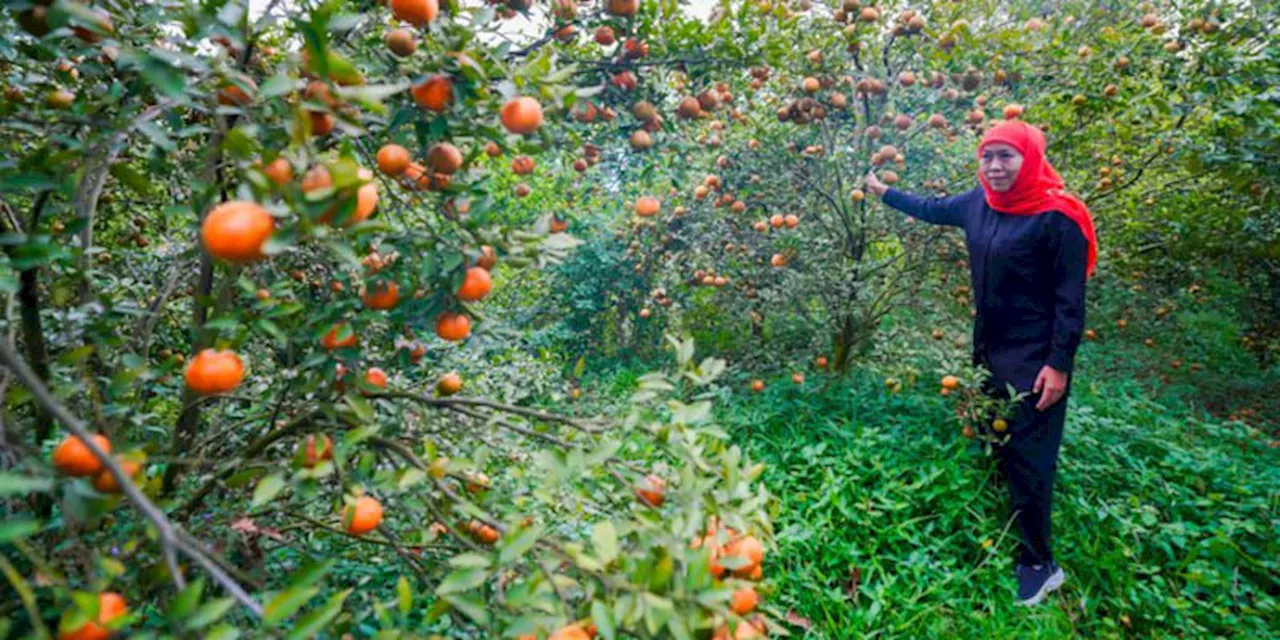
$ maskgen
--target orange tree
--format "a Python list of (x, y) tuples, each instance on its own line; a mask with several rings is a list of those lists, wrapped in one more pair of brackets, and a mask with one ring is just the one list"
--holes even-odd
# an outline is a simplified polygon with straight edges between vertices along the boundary
[[(1257, 102), (1258, 86), (1239, 84), (1229, 99), (1214, 90), (1224, 69), (1273, 68), (1244, 54), (1265, 47), (1266, 33), (1252, 7), (1067, 4), (1056, 16), (1041, 16), (1035, 3), (902, 4), (848, 1), (834, 7), (791, 7), (757, 2), (718, 12), (710, 26), (689, 27), (721, 44), (711, 50), (739, 64), (685, 64), (672, 70), (655, 94), (630, 102), (634, 121), (642, 130), (678, 127), (682, 135), (658, 136), (652, 152), (669, 152), (665, 175), (680, 191), (665, 201), (658, 219), (636, 211), (632, 246), (644, 268), (665, 274), (657, 301), (678, 296), (684, 309), (704, 308), (729, 322), (750, 323), (758, 337), (767, 317), (780, 316), (803, 327), (796, 346), (829, 354), (832, 367), (841, 371), (869, 346), (881, 321), (896, 308), (920, 303), (910, 295), (940, 257), (958, 268), (945, 270), (958, 316), (971, 313), (961, 245), (874, 202), (859, 187), (871, 168), (897, 187), (944, 196), (973, 186), (975, 142), (988, 125), (1003, 118), (1025, 118), (1048, 131), (1053, 161), (1094, 210), (1102, 236), (1117, 239), (1102, 263), (1127, 256), (1136, 230), (1157, 224), (1167, 210), (1181, 205), (1177, 192), (1222, 175), (1204, 170), (1192, 140), (1206, 138), (1226, 148), (1246, 130), (1264, 136), (1274, 115)], [(1217, 157), (1219, 169), (1272, 146), (1261, 140)], [(1218, 114), (1231, 99), (1252, 116), (1225, 130)], [(1214, 222), (1240, 239), (1250, 234), (1238, 216), (1223, 215)], [(808, 345), (813, 327), (822, 327), (827, 340)], [(1238, 182), (1263, 195), (1257, 178)], [(699, 41), (666, 40), (692, 47)]]
[[(422, 0), (304, 2), (100, 3), (10, 2), (0, 25), (7, 160), (0, 170), (6, 236), (3, 288), (11, 301), (0, 359), (5, 367), (4, 496), (8, 502), (0, 567), (17, 598), (17, 629), (40, 637), (101, 638), (123, 626), (171, 636), (230, 637), (240, 628), (289, 637), (451, 629), (515, 637), (753, 635), (777, 624), (758, 610), (771, 498), (756, 481), (762, 470), (710, 423), (709, 390), (724, 367), (718, 359), (695, 359), (692, 341), (671, 338), (677, 368), (648, 375), (617, 419), (562, 415), (517, 403), (496, 384), (475, 389), (446, 364), (464, 361), (468, 345), (502, 341), (484, 322), (485, 298), (522, 269), (560, 260), (572, 246), (564, 217), (521, 208), (541, 153), (564, 143), (560, 121), (590, 88), (557, 49), (575, 29), (607, 28), (619, 34), (659, 19), (657, 7), (621, 0), (581, 9), (572, 2), (471, 6)], [(518, 45), (506, 20), (520, 13), (539, 30)]]

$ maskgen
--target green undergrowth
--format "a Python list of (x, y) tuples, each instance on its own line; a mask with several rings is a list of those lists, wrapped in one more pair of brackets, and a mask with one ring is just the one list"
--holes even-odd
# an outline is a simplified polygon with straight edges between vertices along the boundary
[(810, 622), (810, 637), (901, 637), (1058, 638), (1070, 635), (1089, 637), (1273, 637), (1280, 625), (1280, 450), (1268, 448), (1266, 435), (1243, 424), (1202, 422), (1179, 403), (1151, 401), (1138, 383), (1094, 383), (1072, 391), (1055, 498), (1055, 551), (1070, 575), (1064, 588), (1047, 603), (1031, 611), (1013, 606), (1012, 558), (1016, 545), (1003, 490), (994, 474), (994, 460), (977, 444), (962, 438), (945, 401), (920, 387), (897, 394), (886, 393), (878, 377), (867, 374), (824, 388), (812, 381), (801, 387), (776, 379), (763, 394), (734, 393), (735, 401), (720, 404), (720, 420), (735, 438), (769, 466), (764, 481), (778, 498), (778, 549), (772, 556), (770, 605)]

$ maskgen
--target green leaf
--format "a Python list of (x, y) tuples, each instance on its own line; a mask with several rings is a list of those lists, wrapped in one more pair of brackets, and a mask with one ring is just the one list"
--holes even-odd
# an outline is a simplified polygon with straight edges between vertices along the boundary
[(137, 170), (129, 164), (125, 163), (118, 163), (111, 165), (109, 171), (110, 174), (133, 192), (144, 197), (149, 196), (151, 192), (151, 183), (145, 174)]
[(401, 615), (408, 615), (411, 609), (413, 597), (412, 588), (409, 581), (402, 574), (397, 581), (396, 588), (398, 609)]
[(0, 543), (6, 543), (11, 541), (29, 536), (39, 531), (41, 527), (39, 521), (27, 519), (11, 518), (0, 522)]
[(184, 628), (189, 631), (200, 629), (221, 619), (236, 602), (233, 598), (227, 597), (208, 602), (200, 607), (185, 623)]
[(297, 611), (319, 592), (319, 588), (308, 586), (288, 588), (275, 595), (264, 607), (264, 623), (270, 626), (275, 626)]
[(492, 562), (490, 557), (476, 553), (463, 553), (449, 559), (448, 562), (451, 566), (458, 567), (472, 567), (487, 568), (491, 566)]
[(488, 578), (488, 570), (478, 567), (468, 567), (457, 569), (447, 575), (434, 592), (442, 596), (469, 590), (483, 584)]
[(209, 631), (203, 636), (204, 640), (236, 640), (240, 634), (239, 630), (228, 624), (222, 624)]
[(176, 623), (187, 617), (198, 603), (202, 597), (205, 582), (203, 578), (199, 578), (190, 583), (177, 594), (171, 602), (167, 613), (170, 620)]
[(296, 80), (285, 74), (277, 74), (265, 82), (260, 89), (258, 93), (260, 98), (270, 98), (288, 94), (293, 91), (297, 84)]
[(542, 532), (541, 527), (536, 524), (507, 534), (504, 539), (498, 562), (502, 564), (507, 564), (519, 558), (535, 545)]
[(618, 552), (616, 531), (611, 522), (606, 520), (595, 525), (592, 530), (591, 537), (593, 546), (602, 563), (608, 566), (617, 556)]
[(341, 611), (343, 603), (353, 590), (347, 589), (331, 597), (324, 607), (308, 614), (302, 618), (286, 637), (286, 640), (300, 640), (314, 637), (328, 625)]
[(251, 502), (251, 507), (258, 507), (274, 499), (284, 488), (286, 484), (283, 474), (277, 473), (266, 476), (258, 482), (254, 490)]
[(319, 561), (314, 561), (306, 565), (294, 573), (289, 586), (293, 588), (313, 585), (325, 576), (335, 566), (336, 562), (332, 558)]
[(594, 600), (591, 605), (591, 617), (597, 629), (597, 632), (606, 640), (614, 640), (616, 635), (615, 627), (612, 615), (604, 603), (598, 600)]
[(53, 483), (52, 478), (38, 478), (8, 473), (0, 473), (0, 496), (7, 496), (34, 493), (43, 493), (51, 490)]
[(469, 598), (457, 595), (447, 595), (442, 598), (464, 615), (469, 618), (477, 624), (482, 626), (488, 624), (488, 614), (485, 605), (477, 598)]

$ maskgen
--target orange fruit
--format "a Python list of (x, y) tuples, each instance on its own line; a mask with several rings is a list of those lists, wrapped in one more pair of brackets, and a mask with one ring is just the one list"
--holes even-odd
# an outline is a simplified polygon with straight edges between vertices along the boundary
[(359, 173), (360, 177), (369, 181), (359, 187), (357, 191), (357, 201), (355, 210), (344, 226), (349, 226), (363, 221), (369, 218), (377, 208), (378, 197), (377, 183), (372, 181), (372, 174), (366, 169), (361, 169)]
[(456, 293), (457, 299), (465, 301), (477, 301), (482, 299), (490, 293), (492, 286), (490, 272), (482, 267), (476, 266), (466, 269), (464, 280)]
[(427, 154), (427, 165), (436, 172), (451, 175), (455, 173), (462, 167), (464, 159), (462, 152), (455, 146), (444, 141), (431, 146)]
[(436, 334), (442, 339), (449, 341), (462, 341), (470, 335), (470, 320), (466, 315), (447, 311), (439, 314), (435, 324)]
[(794, 372), (791, 377), (793, 383), (798, 384), (803, 384), (805, 380), (804, 375), (799, 372)]
[(542, 125), (543, 119), (542, 107), (538, 101), (531, 97), (523, 96), (511, 100), (504, 105), (500, 115), (502, 123), (508, 131), (518, 134), (526, 134), (533, 133)]
[(483, 245), (481, 248), (481, 254), (477, 260), (477, 266), (490, 271), (496, 266), (497, 258), (496, 252), (492, 246), (488, 245)]
[[(57, 469), (64, 473), (74, 476), (88, 476), (98, 474), (103, 468), (101, 463), (93, 454), (85, 443), (76, 436), (68, 436), (57, 447), (53, 453), (52, 462)], [(110, 441), (104, 435), (96, 434), (91, 436), (95, 444), (106, 453), (110, 453), (111, 449)]]
[(331, 351), (340, 348), (352, 347), (356, 345), (357, 339), (353, 330), (346, 338), (339, 340), (339, 336), (346, 323), (335, 323), (322, 339), (322, 344), (324, 348)]
[(74, 102), (76, 98), (76, 94), (63, 89), (51, 91), (46, 95), (46, 102), (47, 106), (57, 109), (65, 109), (71, 106)]
[(572, 624), (557, 630), (548, 637), (548, 640), (591, 640), (591, 636), (580, 625)]
[(511, 167), (514, 174), (521, 175), (527, 175), (533, 173), (536, 167), (536, 164), (534, 160), (528, 156), (519, 156), (513, 160)]
[(184, 373), (185, 382), (188, 389), (200, 395), (211, 395), (230, 392), (237, 387), (243, 378), (244, 368), (240, 357), (233, 351), (208, 348), (201, 351), (188, 363)]
[(383, 507), (377, 499), (369, 496), (361, 496), (356, 501), (345, 508), (343, 516), (343, 523), (347, 532), (353, 535), (360, 536), (378, 527), (383, 517)]
[(763, 381), (758, 379), (753, 379), (750, 384), (750, 389), (754, 392), (761, 392), (764, 390), (765, 386)]
[(734, 592), (731, 599), (730, 608), (739, 615), (745, 615), (755, 609), (759, 600), (758, 595), (754, 588), (750, 586), (746, 586), (739, 589)]
[[(114, 475), (112, 475), (108, 469), (104, 469), (94, 476), (93, 483), (94, 488), (101, 493), (121, 493), (121, 488)], [(130, 460), (120, 460), (119, 464), (126, 477), (131, 478), (136, 477), (142, 467), (141, 462)]]
[(326, 112), (316, 111), (309, 111), (308, 114), (311, 134), (317, 136), (325, 136), (332, 132), (336, 124), (335, 120), (332, 114)]
[(637, 496), (643, 504), (656, 508), (661, 507), (665, 498), (665, 483), (662, 477), (652, 474), (645, 476), (638, 486), (634, 490)]
[(378, 367), (372, 367), (365, 372), (364, 379), (370, 386), (380, 389), (385, 389), (388, 385), (388, 376), (384, 370)]
[(787, 227), (793, 229), (797, 227), (799, 223), (799, 219), (797, 215), (793, 214), (789, 214), (784, 217), (784, 222)]
[(784, 255), (780, 254), (773, 254), (770, 260), (770, 264), (774, 267), (783, 267), (786, 265), (787, 261)]
[(230, 262), (248, 262), (263, 258), (262, 247), (274, 230), (274, 219), (261, 205), (247, 201), (231, 201), (220, 204), (207, 213), (201, 227), (201, 237), (203, 246), (213, 258)]
[(453, 99), (453, 82), (448, 76), (440, 75), (434, 75), (411, 87), (411, 97), (419, 107), (439, 112), (446, 111)]
[(437, 17), (439, 10), (438, 0), (390, 0), (390, 7), (395, 18), (416, 26), (422, 26), (432, 21)]
[(486, 154), (490, 157), (496, 158), (502, 154), (502, 150), (500, 146), (495, 142), (490, 141), (486, 144), (485, 149)]
[(412, 32), (407, 29), (399, 28), (387, 32), (384, 37), (384, 42), (389, 50), (394, 54), (400, 57), (406, 57), (412, 55), (416, 50), (417, 46), (417, 42)]
[(278, 157), (260, 170), (271, 181), (278, 186), (282, 186), (293, 180), (293, 170), (289, 162), (282, 157)]
[(314, 192), (329, 188), (333, 186), (331, 174), (326, 166), (321, 164), (314, 166), (305, 173), (301, 181), (300, 186), (302, 190), (305, 194), (310, 194)]
[(107, 640), (112, 633), (105, 625), (127, 613), (127, 604), (122, 596), (113, 592), (103, 592), (98, 595), (98, 613), (96, 621), (88, 621), (75, 629), (60, 632), (58, 636), (59, 640)]
[(781, 214), (775, 214), (769, 218), (769, 224), (775, 228), (781, 228), (785, 223), (785, 217)]
[(362, 301), (367, 308), (378, 310), (388, 310), (393, 308), (398, 304), (399, 298), (399, 292), (398, 285), (393, 281), (379, 281), (362, 295)]
[(551, 233), (562, 233), (566, 231), (568, 227), (568, 221), (558, 218), (554, 218), (550, 221), (550, 225), (549, 229)]
[(304, 457), (303, 466), (307, 468), (313, 468), (318, 465), (321, 461), (332, 459), (333, 453), (333, 443), (329, 436), (322, 434), (318, 436), (314, 434), (310, 434), (304, 439), (303, 448), (303, 453)]
[(239, 76), (240, 85), (230, 79), (225, 79), (217, 94), (217, 100), (220, 105), (227, 106), (248, 106), (252, 101), (252, 97), (240, 84), (247, 86), (252, 90), (256, 90), (256, 83), (250, 78), (246, 76)]
[(660, 211), (661, 203), (656, 197), (650, 196), (643, 196), (638, 198), (635, 204), (635, 210), (637, 214), (642, 217), (650, 217), (655, 215)]
[(946, 375), (941, 379), (941, 384), (944, 389), (953, 390), (959, 387), (959, 379), (953, 375)]
[(639, 6), (639, 0), (606, 0), (605, 5), (605, 10), (612, 15), (622, 17), (629, 17), (634, 15), (638, 12)]
[(436, 384), (437, 391), (440, 396), (450, 396), (460, 392), (463, 386), (463, 380), (459, 374), (455, 372), (450, 372), (443, 375)]
[(468, 530), (472, 537), (484, 544), (492, 544), (496, 542), (501, 534), (492, 526), (473, 520), (468, 525)]
[(1021, 104), (1009, 104), (1004, 107), (1003, 112), (1003, 117), (1007, 120), (1015, 119), (1021, 116), (1024, 110)]
[(385, 175), (396, 176), (403, 174), (411, 162), (411, 157), (407, 149), (397, 144), (386, 144), (380, 148), (376, 155), (376, 164)]

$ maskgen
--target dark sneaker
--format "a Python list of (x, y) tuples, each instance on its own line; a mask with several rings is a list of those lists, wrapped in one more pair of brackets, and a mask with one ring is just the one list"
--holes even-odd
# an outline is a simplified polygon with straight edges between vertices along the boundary
[(1039, 604), (1048, 594), (1057, 589), (1065, 582), (1065, 572), (1057, 565), (1053, 563), (1046, 565), (1017, 565), (1016, 570), (1018, 585), (1018, 605), (1033, 606)]

